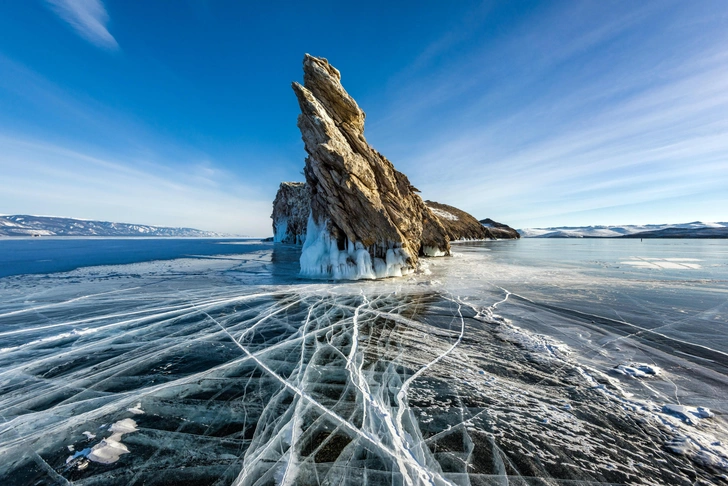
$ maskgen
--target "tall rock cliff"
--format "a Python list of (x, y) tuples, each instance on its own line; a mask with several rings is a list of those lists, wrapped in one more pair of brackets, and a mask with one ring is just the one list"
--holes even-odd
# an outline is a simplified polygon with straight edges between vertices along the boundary
[(424, 203), (405, 175), (395, 169), (391, 162), (368, 145), (363, 133), (365, 114), (343, 88), (340, 73), (324, 59), (306, 55), (303, 62), (304, 84), (292, 83), (301, 109), (298, 123), (308, 155), (304, 170), (311, 197), (311, 213), (301, 259), (302, 275), (336, 278), (375, 278), (404, 275), (413, 271), (420, 255), (437, 256), (450, 254), (448, 233), (438, 219)]
[(307, 221), (310, 213), (310, 199), (307, 184), (300, 182), (282, 182), (280, 186), (273, 204), (273, 212), (271, 216), (273, 222), (274, 242), (292, 244), (301, 244), (305, 241)]

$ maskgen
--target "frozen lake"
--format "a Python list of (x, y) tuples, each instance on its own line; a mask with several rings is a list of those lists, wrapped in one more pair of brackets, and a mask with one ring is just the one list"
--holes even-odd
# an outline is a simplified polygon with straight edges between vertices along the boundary
[(195, 484), (395, 484), (520, 485), (585, 484), (728, 484), (728, 243), (720, 240), (519, 240), (454, 245), (455, 257), (426, 260), (427, 270), (414, 276), (375, 282), (332, 282), (298, 279), (297, 249), (250, 240), (142, 239), (0, 240), (0, 484)]

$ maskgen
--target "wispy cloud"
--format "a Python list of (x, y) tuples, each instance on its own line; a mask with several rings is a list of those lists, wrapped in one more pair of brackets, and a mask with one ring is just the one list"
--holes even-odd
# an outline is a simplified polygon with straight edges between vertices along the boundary
[(117, 50), (119, 47), (117, 42), (113, 36), (108, 32), (107, 25), (109, 20), (109, 16), (101, 0), (46, 0), (49, 5), (58, 16), (72, 26), (80, 36), (99, 47), (111, 50)]
[[(547, 226), (566, 224), (677, 222), (688, 213), (675, 209), (691, 199), (691, 219), (724, 218), (716, 199), (728, 182), (728, 105), (724, 32), (703, 11), (655, 9), (612, 13), (603, 11), (558, 9), (546, 17), (547, 23), (533, 18), (524, 22), (528, 32), (515, 28), (496, 41), (476, 46), (449, 62), (448, 69), (404, 83), (409, 90), (383, 112), (393, 113), (374, 125), (371, 140), (403, 170), (426, 197), (457, 205), (481, 217), (493, 217), (518, 226)], [(400, 144), (395, 137), (406, 137), (415, 132), (419, 141), (414, 147)], [(686, 23), (685, 16), (706, 22), (699, 30)], [(571, 25), (569, 32), (552, 26)]]
[(267, 235), (271, 233), (270, 220), (270, 198), (259, 194), (256, 190), (243, 182), (237, 181), (234, 175), (206, 161), (189, 168), (173, 168), (150, 164), (140, 166), (113, 154), (91, 153), (32, 139), (22, 139), (0, 136), (0, 173), (6, 174), (0, 180), (0, 213), (13, 214), (41, 214), (156, 225), (192, 227), (232, 234)]

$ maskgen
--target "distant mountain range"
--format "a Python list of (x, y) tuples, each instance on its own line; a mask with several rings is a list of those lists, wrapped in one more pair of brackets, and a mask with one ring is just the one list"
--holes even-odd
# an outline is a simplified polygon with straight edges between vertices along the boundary
[(85, 220), (69, 218), (23, 215), (11, 215), (9, 216), (0, 216), (0, 237), (57, 236), (87, 236), (110, 237), (213, 237), (224, 236), (217, 233), (188, 228), (179, 228)]
[(682, 224), (661, 224), (639, 225), (607, 226), (561, 227), (519, 229), (518, 231), (523, 238), (728, 238), (728, 222), (707, 223), (699, 222), (693, 222)]

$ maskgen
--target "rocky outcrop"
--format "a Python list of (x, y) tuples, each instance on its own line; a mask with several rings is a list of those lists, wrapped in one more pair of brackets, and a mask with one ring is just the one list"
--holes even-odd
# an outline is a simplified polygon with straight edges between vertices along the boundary
[(479, 221), (468, 213), (452, 206), (428, 200), (424, 202), (438, 218), (443, 226), (446, 230), (451, 241), (466, 240), (503, 239), (516, 239), (521, 237), (517, 231), (505, 225), (489, 219)]
[(482, 225), (478, 220), (468, 213), (452, 206), (428, 200), (424, 202), (436, 216), (446, 230), (451, 241), (464, 240), (481, 240), (491, 238), (487, 228)]
[(368, 145), (363, 133), (365, 114), (343, 88), (340, 73), (324, 59), (306, 55), (303, 62), (304, 84), (292, 83), (301, 109), (298, 123), (308, 155), (304, 171), (310, 192), (311, 213), (301, 258), (302, 275), (338, 278), (376, 278), (406, 274), (413, 271), (420, 255), (437, 256), (450, 254), (448, 233), (439, 220), (424, 203), (405, 175), (395, 169), (391, 162)]
[(273, 204), (273, 212), (271, 216), (273, 223), (274, 242), (292, 244), (303, 244), (305, 240), (308, 217), (310, 212), (310, 198), (307, 185), (301, 182), (282, 182), (280, 186)]
[(489, 218), (479, 221), (488, 231), (491, 236), (488, 238), (495, 239), (519, 239), (520, 235), (518, 231), (504, 224), (496, 222)]

